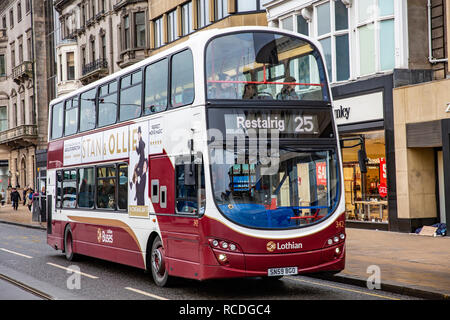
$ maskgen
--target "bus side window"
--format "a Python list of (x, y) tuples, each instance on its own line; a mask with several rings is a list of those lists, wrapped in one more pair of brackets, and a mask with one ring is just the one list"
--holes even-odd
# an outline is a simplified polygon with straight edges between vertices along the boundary
[(193, 59), (191, 50), (185, 50), (181, 52), (176, 54), (172, 57), (171, 84), (171, 103), (173, 107), (178, 107), (190, 104), (194, 101), (194, 76)]
[(144, 115), (146, 115), (166, 110), (167, 106), (168, 86), (168, 63), (166, 58), (162, 60), (146, 67), (145, 72), (145, 94), (144, 111)]
[(205, 206), (205, 185), (203, 161), (201, 156), (196, 159), (193, 164), (189, 161), (190, 155), (178, 157), (175, 168), (176, 182), (175, 191), (176, 211), (177, 213), (188, 214), (203, 214)]
[(56, 196), (55, 207), (56, 209), (60, 209), (61, 208), (62, 200), (62, 171), (56, 171), (56, 193), (55, 198)]

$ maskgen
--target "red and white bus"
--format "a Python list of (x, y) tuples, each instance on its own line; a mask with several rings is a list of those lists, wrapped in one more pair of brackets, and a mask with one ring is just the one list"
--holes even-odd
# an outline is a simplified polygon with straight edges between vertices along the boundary
[(332, 99), (323, 57), (318, 43), (296, 33), (260, 26), (199, 31), (182, 43), (52, 101), (50, 105), (47, 184), (48, 245), (64, 252), (69, 261), (78, 253), (150, 270), (157, 285), (164, 286), (171, 276), (202, 280), (231, 277), (270, 277), (326, 271), (339, 272), (345, 266), (345, 208), (339, 142), (332, 111)]

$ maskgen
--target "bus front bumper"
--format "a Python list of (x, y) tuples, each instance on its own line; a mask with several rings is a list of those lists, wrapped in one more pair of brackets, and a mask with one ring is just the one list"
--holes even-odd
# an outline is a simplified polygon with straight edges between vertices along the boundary
[[(200, 280), (216, 278), (241, 277), (263, 277), (268, 276), (268, 270), (274, 268), (297, 267), (298, 274), (314, 273), (318, 272), (329, 271), (339, 272), (345, 268), (345, 242), (340, 244), (316, 250), (291, 253), (264, 254), (232, 253), (216, 249), (210, 249), (214, 256), (215, 263), (205, 263), (202, 269)], [(209, 262), (213, 262), (211, 258)]]

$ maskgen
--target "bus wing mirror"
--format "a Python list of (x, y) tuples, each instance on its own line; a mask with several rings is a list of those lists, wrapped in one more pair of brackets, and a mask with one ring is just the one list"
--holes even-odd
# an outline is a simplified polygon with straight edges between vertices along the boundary
[(195, 177), (196, 177), (195, 172), (195, 165), (191, 165), (191, 163), (186, 163), (188, 164), (184, 164), (184, 185), (189, 186), (193, 186), (196, 184)]
[(364, 149), (360, 149), (359, 151), (358, 149), (358, 160), (360, 168), (361, 173), (367, 173), (366, 160), (366, 154)]

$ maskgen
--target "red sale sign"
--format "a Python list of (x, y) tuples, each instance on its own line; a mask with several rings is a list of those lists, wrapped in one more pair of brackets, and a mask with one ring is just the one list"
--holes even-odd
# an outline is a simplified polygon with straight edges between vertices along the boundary
[(386, 162), (385, 158), (380, 158), (379, 160), (380, 180), (380, 184), (383, 185), (383, 183), (386, 187), (387, 183), (387, 177)]
[(322, 185), (326, 186), (327, 184), (326, 166), (326, 162), (317, 162), (316, 165), (316, 175), (317, 185)]

